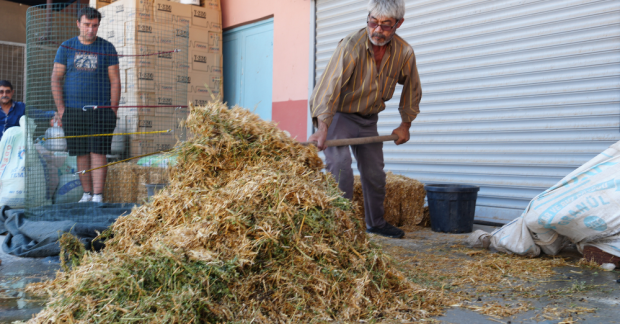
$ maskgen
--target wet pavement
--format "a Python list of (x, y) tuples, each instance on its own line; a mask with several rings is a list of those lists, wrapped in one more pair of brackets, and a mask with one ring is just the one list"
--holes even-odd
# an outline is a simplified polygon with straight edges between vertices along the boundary
[[(620, 283), (615, 282), (620, 276), (620, 271), (607, 272), (600, 270), (579, 269), (575, 271), (576, 267), (559, 267), (554, 270), (558, 273), (536, 287), (535, 297), (527, 300), (531, 306), (529, 310), (507, 318), (498, 318), (484, 315), (469, 309), (458, 307), (448, 308), (443, 316), (432, 318), (441, 323), (523, 323), (554, 324), (563, 322), (561, 318), (549, 319), (542, 310), (551, 307), (579, 309), (579, 307), (597, 310), (592, 313), (571, 314), (573, 321), (565, 324), (582, 323), (620, 323)], [(27, 320), (42, 309), (42, 302), (24, 294), (24, 289), (27, 284), (53, 278), (60, 265), (58, 258), (20, 258), (5, 254), (0, 250), (0, 323), (9, 323), (19, 320)], [(400, 247), (413, 253), (428, 251), (449, 251), (454, 244), (462, 243), (469, 234), (450, 234), (434, 233), (427, 228), (413, 233), (408, 233), (405, 239), (379, 239), (384, 244)], [(500, 292), (485, 294), (477, 294), (471, 305), (482, 305), (484, 301), (515, 302), (508, 297), (502, 298)], [(575, 249), (565, 249), (561, 255), (576, 262), (581, 256)], [(475, 229), (482, 229), (486, 231), (493, 231), (491, 227), (475, 225)], [(0, 236), (0, 242), (4, 241), (5, 236)]]
[[(38, 313), (42, 308), (43, 302), (25, 294), (24, 289), (27, 284), (49, 279), (54, 277), (56, 272), (60, 267), (60, 263), (58, 257), (38, 258), (20, 258), (4, 253), (0, 248), (0, 259), (2, 263), (0, 265), (0, 323), (10, 323), (14, 321), (31, 319), (32, 315)], [(0, 243), (4, 242), (5, 236), (0, 236)]]

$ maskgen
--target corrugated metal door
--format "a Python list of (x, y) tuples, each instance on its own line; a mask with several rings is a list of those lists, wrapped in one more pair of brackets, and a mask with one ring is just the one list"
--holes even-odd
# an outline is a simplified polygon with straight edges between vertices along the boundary
[[(385, 145), (386, 169), (429, 183), (433, 182), (473, 184), (481, 186), (475, 218), (480, 221), (505, 222), (519, 216), (531, 198), (555, 183), (571, 171), (620, 139), (620, 1), (536, 0), (506, 0), (500, 1), (478, 0), (407, 0), (407, 11), (404, 24), (397, 32), (415, 49), (424, 94), (420, 114), (413, 124), (411, 142), (397, 147), (392, 144)], [(367, 0), (316, 0), (316, 45), (315, 78), (319, 78), (339, 40), (349, 33), (365, 26)], [(380, 116), (379, 133), (388, 135), (400, 122), (397, 108), (400, 97), (396, 93)]]

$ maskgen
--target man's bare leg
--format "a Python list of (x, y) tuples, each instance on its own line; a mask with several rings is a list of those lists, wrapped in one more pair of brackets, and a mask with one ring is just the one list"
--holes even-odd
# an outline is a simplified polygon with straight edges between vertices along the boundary
[[(92, 171), (93, 190), (93, 195), (98, 194), (103, 194), (107, 172), (107, 167)], [(100, 167), (107, 164), (107, 160), (106, 155), (93, 153), (90, 153), (90, 158), (93, 169)]]
[[(78, 171), (89, 170), (91, 163), (91, 156), (88, 154), (77, 156), (77, 163)], [(80, 173), (79, 176), (84, 192), (90, 192), (92, 195), (92, 180), (91, 175), (88, 171), (87, 173)]]

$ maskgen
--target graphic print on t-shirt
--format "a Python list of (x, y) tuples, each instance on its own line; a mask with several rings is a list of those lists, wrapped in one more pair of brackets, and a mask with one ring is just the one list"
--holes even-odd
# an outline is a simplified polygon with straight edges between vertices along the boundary
[(80, 53), (76, 53), (74, 58), (74, 62), (76, 69), (84, 71), (95, 71), (97, 67), (97, 61), (98, 59), (96, 54)]

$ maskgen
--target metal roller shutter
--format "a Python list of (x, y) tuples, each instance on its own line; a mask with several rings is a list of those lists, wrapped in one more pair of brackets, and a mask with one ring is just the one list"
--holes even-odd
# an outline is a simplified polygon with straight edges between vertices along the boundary
[[(416, 52), (423, 91), (421, 113), (413, 124), (411, 142), (400, 146), (385, 144), (386, 169), (429, 183), (461, 183), (481, 186), (475, 218), (480, 221), (506, 222), (519, 216), (533, 197), (553, 184), (574, 169), (620, 139), (620, 1), (535, 0), (450, 0), (407, 0), (406, 21), (397, 33), (410, 43)], [(315, 78), (319, 78), (339, 40), (349, 33), (365, 25), (367, 0), (316, 0), (316, 27)], [(399, 88), (380, 116), (379, 129), (381, 134), (390, 134), (400, 121), (397, 109), (400, 97)]]

